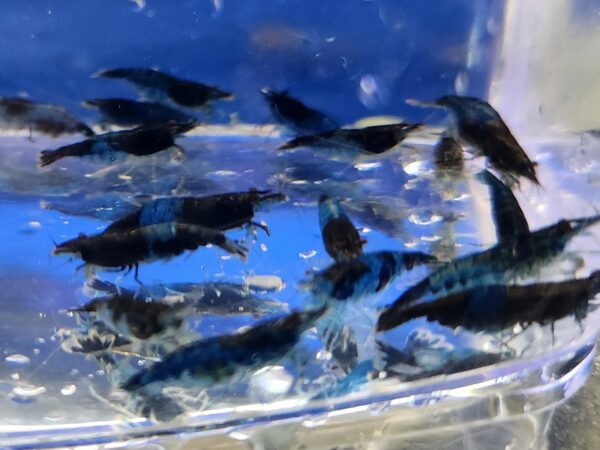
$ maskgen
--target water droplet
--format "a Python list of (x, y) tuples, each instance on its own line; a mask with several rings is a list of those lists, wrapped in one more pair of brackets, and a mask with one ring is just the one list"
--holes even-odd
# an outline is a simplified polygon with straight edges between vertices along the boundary
[(265, 245), (267, 244), (262, 243), (261, 242), (260, 247), (263, 252), (266, 252), (268, 249), (269, 248)]
[(41, 223), (37, 221), (30, 221), (29, 223), (28, 221), (28, 226), (32, 228), (41, 228)]
[(65, 385), (60, 391), (61, 394), (65, 396), (69, 396), (75, 393), (77, 389), (76, 385), (72, 384), (68, 384), (70, 385)]
[(39, 344), (44, 344), (46, 342), (45, 339), (40, 337), (41, 338), (37, 338), (36, 341)]
[(425, 242), (435, 242), (440, 240), (441, 238), (441, 236), (436, 235), (433, 235), (429, 236), (421, 236), (421, 238), (420, 239)]
[(34, 348), (33, 353), (35, 355), (39, 355), (40, 353), (40, 349), (38, 348)]
[(20, 374), (15, 372), (11, 374), (11, 379), (17, 381), (20, 379)]
[(13, 365), (24, 365), (30, 363), (30, 358), (24, 355), (20, 354), (12, 354), (14, 355), (7, 356), (5, 359), (6, 362)]

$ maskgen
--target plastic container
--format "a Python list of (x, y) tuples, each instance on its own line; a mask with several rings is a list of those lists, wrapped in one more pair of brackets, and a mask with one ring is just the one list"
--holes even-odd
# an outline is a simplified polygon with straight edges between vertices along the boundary
[[(93, 124), (98, 117), (78, 104), (88, 98), (134, 95), (123, 83), (89, 77), (98, 70), (123, 66), (156, 67), (177, 76), (210, 83), (234, 92), (237, 98), (202, 116), (208, 123), (177, 141), (187, 152), (183, 161), (162, 156), (110, 166), (71, 159), (44, 170), (37, 167), (38, 152), (76, 141), (74, 136), (54, 138), (7, 129), (0, 138), (4, 158), (0, 170), (0, 287), (2, 360), (0, 366), (0, 446), (8, 448), (180, 448), (508, 449), (541, 448), (555, 408), (583, 384), (592, 366), (600, 316), (592, 309), (579, 325), (571, 316), (550, 327), (515, 328), (502, 334), (472, 334), (418, 321), (376, 337), (371, 329), (378, 310), (427, 273), (425, 266), (401, 277), (365, 304), (365, 317), (353, 316), (367, 369), (377, 338), (436, 368), (418, 368), (411, 380), (372, 370), (350, 386), (334, 383), (329, 356), (322, 351), (316, 331), (309, 329), (291, 355), (311, 356), (304, 368), (290, 357), (209, 391), (171, 389), (146, 408), (116, 389), (112, 373), (92, 359), (64, 351), (61, 345), (78, 323), (67, 310), (90, 299), (83, 272), (74, 272), (79, 262), (48, 256), (57, 242), (98, 231), (151, 197), (210, 194), (257, 188), (283, 191), (291, 200), (257, 212), (256, 218), (267, 223), (272, 235), (231, 232), (251, 248), (247, 264), (214, 249), (200, 249), (191, 256), (140, 266), (140, 277), (145, 284), (219, 282), (253, 285), (252, 291), (260, 300), (275, 299), (278, 313), (307, 306), (307, 298), (297, 285), (311, 271), (332, 263), (321, 244), (316, 203), (322, 192), (340, 199), (372, 250), (397, 249), (425, 251), (447, 258), (483, 250), (496, 242), (486, 187), (473, 177), (483, 166), (482, 158), (466, 160), (464, 174), (456, 178), (436, 171), (431, 156), (445, 116), (405, 104), (407, 98), (427, 100), (449, 93), (490, 98), (537, 166), (543, 188), (524, 183), (515, 193), (533, 231), (558, 220), (596, 214), (591, 194), (599, 181), (600, 140), (596, 131), (598, 118), (559, 102), (567, 82), (538, 83), (538, 62), (548, 57), (548, 29), (566, 30), (565, 46), (577, 46), (580, 60), (598, 34), (597, 22), (584, 20), (592, 2), (559, 2), (542, 17), (516, 2), (461, 2), (402, 5), (392, 1), (323, 4), (317, 1), (185, 2), (180, 5), (121, 1), (78, 4), (47, 0), (32, 7), (8, 0), (0, 8), (0, 23), (13, 37), (14, 44), (0, 49), (5, 68), (0, 79), (0, 93), (8, 97), (26, 93), (33, 100), (58, 103)], [(361, 124), (402, 119), (432, 125), (410, 137), (388, 158), (350, 162), (312, 160), (305, 154), (276, 152), (287, 135), (278, 132), (258, 91), (264, 87), (285, 90), (348, 125), (373, 115)], [(600, 266), (597, 252), (597, 228), (569, 243), (570, 258), (545, 268), (528, 282), (582, 277)], [(189, 330), (207, 336), (229, 333), (257, 322), (252, 313), (190, 318)], [(494, 352), (498, 360), (447, 368), (446, 351)], [(134, 287), (133, 274), (102, 273), (100, 277), (126, 287)], [(598, 93), (591, 81), (575, 91), (585, 106)], [(131, 367), (142, 369), (153, 361), (133, 356)], [(536, 24), (523, 50), (527, 18)], [(557, 60), (557, 72), (569, 65), (569, 58)], [(529, 66), (523, 53), (538, 55)], [(582, 37), (571, 34), (579, 25)]]

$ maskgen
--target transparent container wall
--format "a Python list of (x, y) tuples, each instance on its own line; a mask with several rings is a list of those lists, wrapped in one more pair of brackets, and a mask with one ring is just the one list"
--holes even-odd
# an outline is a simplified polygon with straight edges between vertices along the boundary
[(500, 52), (495, 62), (490, 89), (490, 100), (510, 120), (510, 124), (522, 131), (529, 129), (537, 135), (543, 135), (550, 130), (575, 132), (596, 129), (600, 126), (600, 116), (597, 105), (600, 101), (600, 61), (597, 56), (600, 43), (600, 9), (597, 2), (592, 0), (559, 0), (549, 5), (539, 2), (506, 1), (504, 31), (501, 38)]
[[(180, 160), (159, 155), (112, 165), (69, 157), (48, 168), (39, 168), (39, 152), (84, 139), (70, 134), (56, 138), (7, 129), (0, 136), (3, 158), (0, 167), (0, 343), (0, 446), (14, 448), (74, 447), (137, 448), (416, 448), (540, 448), (555, 408), (583, 384), (592, 366), (600, 314), (591, 307), (586, 319), (569, 315), (552, 325), (515, 326), (504, 334), (464, 332), (421, 319), (385, 334), (372, 332), (377, 313), (432, 269), (423, 266), (403, 275), (358, 308), (340, 308), (366, 350), (359, 367), (374, 369), (351, 380), (341, 377), (313, 326), (290, 354), (266, 367), (244, 373), (240, 380), (208, 388), (169, 386), (156, 397), (133, 396), (119, 388), (125, 376), (155, 363), (147, 354), (114, 353), (115, 367), (62, 348), (81, 325), (67, 309), (82, 305), (92, 297), (79, 261), (50, 256), (56, 241), (97, 233), (153, 197), (200, 196), (258, 188), (284, 192), (290, 200), (258, 210), (256, 220), (268, 224), (271, 234), (234, 230), (228, 235), (250, 247), (248, 261), (240, 261), (215, 248), (201, 249), (189, 256), (141, 265), (140, 277), (150, 289), (167, 283), (166, 297), (174, 298), (173, 283), (196, 288), (206, 282), (233, 285), (258, 304), (186, 318), (190, 339), (232, 333), (278, 314), (312, 305), (298, 286), (309, 274), (333, 264), (323, 247), (317, 207), (321, 193), (340, 200), (365, 239), (369, 250), (406, 250), (431, 253), (445, 261), (496, 245), (488, 188), (474, 177), (486, 165), (481, 157), (466, 158), (465, 171), (456, 178), (433, 164), (433, 149), (446, 122), (446, 113), (407, 104), (406, 99), (429, 100), (453, 93), (487, 99), (500, 112), (536, 166), (543, 188), (527, 182), (513, 191), (532, 231), (566, 219), (598, 214), (590, 194), (600, 179), (600, 114), (599, 7), (595, 1), (387, 0), (323, 0), (40, 1), (4, 0), (0, 3), (0, 95), (62, 105), (103, 134), (96, 111), (81, 106), (84, 100), (111, 97), (136, 98), (136, 91), (122, 81), (93, 77), (99, 70), (122, 67), (155, 68), (178, 77), (203, 82), (234, 93), (235, 98), (200, 113), (201, 126), (177, 141), (187, 155)], [(384, 158), (348, 162), (276, 150), (290, 136), (280, 133), (259, 91), (265, 87), (285, 91), (348, 126), (403, 120), (426, 125)], [(569, 242), (569, 256), (520, 281), (530, 283), (580, 278), (600, 267), (597, 228)], [(396, 375), (375, 369), (375, 338), (391, 345), (402, 369)], [(101, 272), (101, 279), (137, 290), (133, 273)]]

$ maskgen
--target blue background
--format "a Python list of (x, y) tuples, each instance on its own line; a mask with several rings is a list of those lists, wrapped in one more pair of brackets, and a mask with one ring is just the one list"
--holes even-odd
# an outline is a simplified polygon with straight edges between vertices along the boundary
[[(289, 90), (307, 103), (328, 112), (342, 123), (349, 123), (365, 115), (393, 114), (419, 121), (429, 113), (404, 104), (406, 98), (430, 98), (453, 92), (457, 75), (465, 69), (469, 79), (467, 93), (485, 97), (491, 63), (494, 58), (504, 2), (491, 0), (454, 0), (450, 2), (433, 0), (379, 0), (375, 1), (269, 0), (258, 1), (222, 0), (222, 9), (209, 0), (168, 2), (151, 0), (140, 10), (129, 0), (93, 0), (85, 1), (39, 0), (32, 2), (3, 0), (0, 5), (0, 95), (12, 96), (25, 91), (31, 99), (62, 104), (73, 112), (91, 118), (95, 113), (80, 107), (81, 100), (96, 97), (135, 96), (134, 91), (120, 81), (89, 78), (91, 74), (102, 68), (124, 67), (154, 67), (178, 76), (217, 85), (236, 94), (235, 102), (224, 104), (224, 112), (212, 120), (229, 121), (229, 113), (238, 113), (241, 121), (264, 123), (270, 117), (257, 92), (262, 86)], [(360, 82), (371, 77), (376, 81), (378, 90), (360, 101)], [(478, 65), (468, 64), (469, 52), (478, 51)]]

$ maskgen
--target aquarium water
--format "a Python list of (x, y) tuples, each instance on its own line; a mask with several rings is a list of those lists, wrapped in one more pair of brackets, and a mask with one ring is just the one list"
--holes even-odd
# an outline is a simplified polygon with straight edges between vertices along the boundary
[[(387, 1), (323, 2), (206, 0), (169, 4), (155, 1), (63, 2), (45, 0), (34, 6), (10, 0), (0, 7), (0, 24), (14, 44), (1, 46), (0, 94), (64, 107), (89, 125), (97, 135), (123, 130), (80, 104), (86, 99), (112, 97), (155, 101), (158, 89), (137, 96), (135, 86), (105, 77), (101, 71), (125, 67), (156, 69), (185, 80), (195, 80), (235, 94), (206, 107), (181, 109), (199, 120), (192, 130), (175, 137), (176, 144), (154, 154), (117, 159), (66, 157), (40, 168), (40, 154), (87, 138), (74, 132), (51, 136), (34, 126), (16, 126), (8, 120), (0, 135), (0, 307), (0, 448), (37, 448), (488, 449), (541, 448), (555, 407), (581, 387), (592, 367), (599, 320), (593, 295), (583, 315), (567, 313), (552, 323), (515, 323), (506, 329), (472, 331), (418, 318), (382, 333), (375, 330), (380, 311), (437, 268), (460, 257), (485, 251), (498, 243), (489, 188), (477, 175), (488, 167), (506, 184), (514, 182), (470, 145), (465, 145), (464, 160), (452, 169), (436, 164), (436, 146), (447, 128), (446, 113), (409, 104), (406, 99), (429, 101), (449, 93), (487, 99), (502, 115), (535, 166), (540, 185), (523, 178), (511, 188), (532, 232), (566, 219), (598, 215), (594, 193), (600, 182), (600, 126), (550, 92), (549, 81), (535, 79), (551, 23), (565, 36), (585, 17), (591, 2), (557, 2), (555, 15), (530, 11), (514, 2), (453, 1), (446, 5)], [(282, 194), (280, 199), (255, 206), (253, 219), (224, 231), (227, 238), (248, 251), (243, 259), (213, 244), (131, 267), (91, 268), (77, 255), (54, 254), (55, 247), (80, 235), (99, 235), (107, 226), (157, 199), (204, 196), (253, 190)], [(324, 195), (337, 201), (364, 241), (363, 251), (422, 252), (438, 259), (389, 278), (373, 292), (354, 302), (323, 302), (306, 290), (306, 281), (335, 263), (324, 247), (319, 220), (319, 198)], [(324, 306), (327, 321), (310, 323), (289, 349), (261, 364), (220, 368), (189, 361), (190, 373), (141, 390), (124, 390), (125, 383), (187, 345), (224, 336), (238, 336), (274, 319)], [(285, 92), (334, 118), (345, 129), (405, 122), (423, 124), (391, 149), (379, 154), (306, 146), (285, 150), (279, 148), (298, 134), (281, 124), (259, 91), (266, 87)], [(141, 303), (158, 300), (175, 308), (192, 302), (173, 333), (147, 342), (130, 341), (80, 310), (94, 298), (133, 291)], [(562, 256), (519, 278), (519, 284), (548, 283), (586, 277), (600, 268), (598, 249), (599, 227), (591, 227), (571, 240)], [(331, 324), (345, 326), (341, 339), (349, 346), (341, 357), (324, 344), (324, 333)], [(530, 70), (519, 43), (527, 13), (538, 19), (531, 35)], [(584, 49), (598, 38), (590, 24), (589, 39), (577, 41)], [(593, 84), (584, 75), (576, 94), (588, 87), (594, 99)], [(572, 21), (558, 28), (557, 17), (567, 9)], [(556, 84), (571, 82), (566, 72), (558, 71)], [(219, 372), (212, 382), (198, 381), (205, 374)], [(560, 50), (560, 67), (573, 62)], [(523, 108), (510, 92), (521, 93)]]

